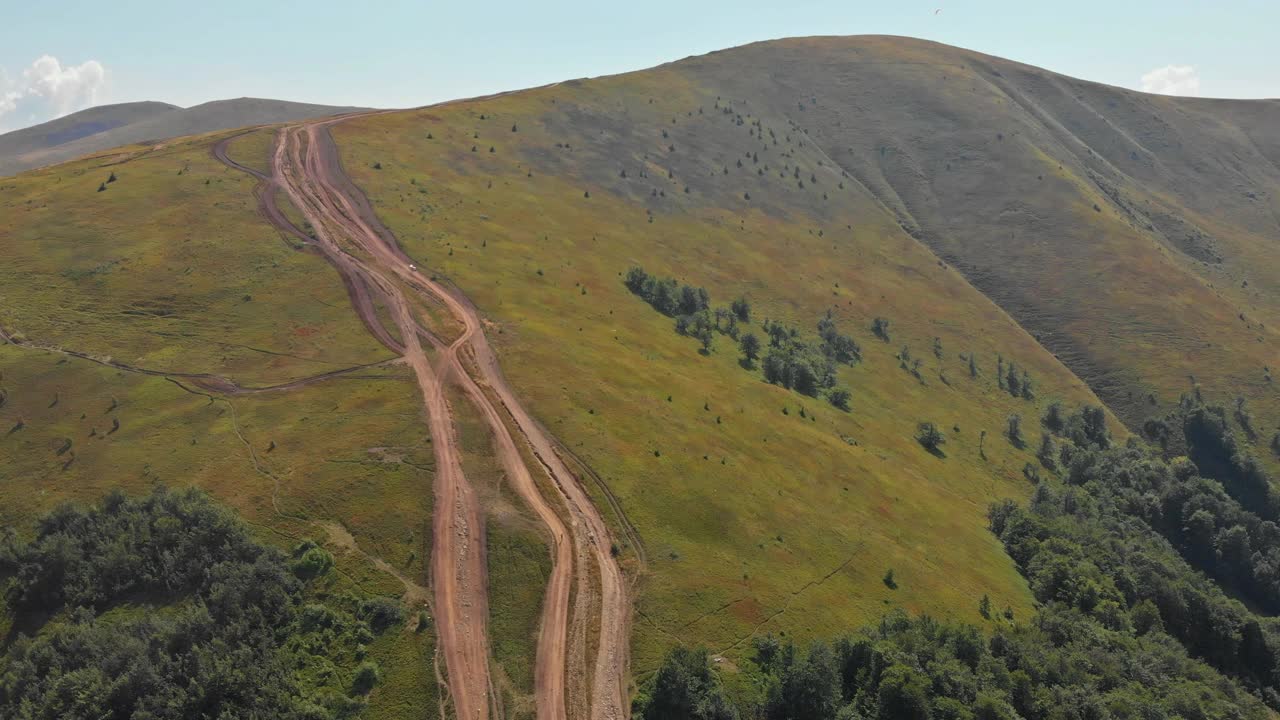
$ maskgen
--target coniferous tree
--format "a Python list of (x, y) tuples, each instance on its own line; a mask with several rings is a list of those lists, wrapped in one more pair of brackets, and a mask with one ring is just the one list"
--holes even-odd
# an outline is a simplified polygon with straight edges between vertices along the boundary
[(1025, 444), (1021, 429), (1021, 419), (1019, 414), (1015, 413), (1009, 416), (1007, 420), (1006, 436), (1015, 447), (1022, 448)]
[(757, 336), (753, 333), (748, 332), (743, 334), (739, 342), (741, 351), (747, 366), (753, 366), (759, 356), (760, 348), (760, 342)]

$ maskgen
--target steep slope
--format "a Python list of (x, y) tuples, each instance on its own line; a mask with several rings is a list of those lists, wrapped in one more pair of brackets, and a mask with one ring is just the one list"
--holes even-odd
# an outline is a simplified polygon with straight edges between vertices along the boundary
[[(490, 332), (513, 387), (597, 480), (596, 504), (611, 508), (620, 552), (639, 580), (633, 649), (635, 672), (644, 677), (674, 641), (703, 643), (733, 659), (750, 648), (751, 637), (773, 632), (804, 636), (876, 616), (890, 602), (942, 615), (970, 615), (983, 593), (1023, 614), (1029, 606), (1024, 587), (986, 529), (985, 506), (993, 498), (1030, 492), (1023, 471), (1035, 448), (1017, 449), (1001, 436), (1011, 413), (1021, 413), (1033, 441), (1044, 403), (1057, 397), (1074, 406), (1095, 400), (1085, 386), (959, 274), (902, 230), (870, 193), (840, 173), (820, 147), (789, 128), (783, 115), (694, 81), (677, 66), (402, 112), (359, 117), (333, 127), (345, 167), (416, 262), (464, 290), (494, 325)], [(733, 339), (716, 335), (709, 355), (622, 283), (632, 266), (706, 288), (717, 307), (744, 295), (752, 307), (749, 329), (760, 335), (764, 319), (792, 325), (809, 339), (826, 313), (862, 346), (863, 362), (837, 373), (853, 393), (852, 412), (763, 381), (759, 369), (745, 370)], [(993, 377), (1001, 362), (1026, 369), (1036, 382), (1036, 402), (1009, 396)], [(918, 422), (935, 421), (948, 438), (938, 457), (914, 442)], [(891, 343), (878, 340), (869, 329), (877, 316), (891, 320)], [(967, 353), (974, 353), (979, 376), (969, 377)]]
[[(962, 277), (899, 228), (873, 198), (773, 115), (738, 114), (709, 89), (666, 69), (415, 111), (367, 116), (332, 128), (348, 172), (369, 192), (373, 207), (421, 268), (457, 284), (478, 305), (511, 386), (561, 444), (563, 461), (587, 484), (612, 525), (610, 542), (636, 583), (632, 668), (643, 677), (676, 640), (702, 642), (735, 659), (765, 632), (805, 636), (877, 616), (888, 603), (951, 616), (970, 617), (983, 593), (1024, 617), (1031, 604), (1024, 583), (985, 526), (984, 509), (993, 498), (1026, 495), (1034, 447), (1016, 448), (1002, 437), (1007, 415), (1020, 413), (1032, 444), (1043, 405), (1053, 397), (1077, 405), (1094, 400), (1086, 387)], [(5, 302), (0, 324), (11, 338), (7, 405), (7, 511), (26, 518), (63, 498), (119, 481), (106, 468), (137, 468), (131, 482), (184, 478), (211, 488), (255, 521), (293, 533), (324, 530), (335, 544), (355, 542), (347, 561), (413, 594), (425, 580), (423, 508), (434, 473), (420, 427), (400, 410), (419, 402), (398, 366), (361, 367), (388, 358), (348, 305), (360, 292), (343, 286), (297, 236), (280, 238), (256, 218), (253, 180), (208, 156), (226, 137), (213, 136), (49, 168), (4, 182)], [(827, 314), (862, 346), (862, 363), (838, 369), (839, 384), (853, 390), (851, 412), (762, 381), (759, 368), (741, 368), (732, 338), (718, 335), (708, 356), (621, 282), (632, 264), (706, 287), (717, 307), (745, 295), (757, 335), (765, 318), (794, 326), (803, 342), (816, 343), (816, 323)], [(483, 427), (453, 397), (465, 467), (486, 510), (493, 679), (509, 708), (532, 708), (531, 657), (549, 545), (495, 457)], [(569, 620), (579, 637), (566, 674), (570, 707), (583, 707), (600, 627), (590, 624), (596, 610), (575, 597)], [(258, 130), (229, 141), (231, 160), (262, 173), (269, 164), (271, 130)], [(1036, 401), (1012, 397), (995, 380), (997, 366), (1015, 362), (1035, 381)], [(936, 422), (949, 441), (933, 455), (913, 439), (920, 421)], [(138, 414), (94, 421), (94, 408), (126, 405)], [(891, 320), (888, 343), (869, 331), (875, 316)], [(311, 233), (299, 212), (281, 204), (296, 227)], [(764, 126), (777, 131), (778, 145), (760, 146)], [(73, 437), (74, 463), (56, 453)], [(243, 393), (280, 384), (297, 389)]]
[[(359, 108), (329, 106), (254, 98), (240, 98), (210, 102), (183, 109), (165, 105), (168, 111), (140, 113), (136, 119), (126, 123), (117, 123), (95, 130), (91, 134), (83, 133), (61, 138), (59, 127), (52, 135), (60, 141), (8, 151), (4, 144), (5, 136), (0, 136), (0, 175), (7, 175), (27, 169), (51, 164), (125, 145), (154, 143), (171, 138), (263, 124), (272, 124), (351, 112)], [(124, 107), (164, 105), (160, 103), (136, 103)], [(78, 114), (89, 113), (92, 118), (96, 108)], [(31, 128), (17, 133), (37, 130)]]
[(0, 174), (10, 174), (24, 168), (18, 165), (18, 158), (24, 155), (41, 151), (82, 138), (162, 115), (181, 108), (169, 104), (157, 102), (134, 102), (93, 107), (38, 125), (0, 134)]
[(1280, 101), (1226, 101), (1155, 96), (1068, 78), (1029, 66), (927, 42), (899, 37), (801, 39), (753, 45), (680, 63), (680, 70), (729, 93), (777, 108), (872, 191), (900, 222), (1038, 337), (1134, 427), (1174, 405), (1193, 377), (1214, 397), (1241, 395), (1253, 402), (1260, 430), (1280, 422), (1280, 400), (1268, 381), (1280, 317), (1280, 267), (1274, 249), (1280, 233)]

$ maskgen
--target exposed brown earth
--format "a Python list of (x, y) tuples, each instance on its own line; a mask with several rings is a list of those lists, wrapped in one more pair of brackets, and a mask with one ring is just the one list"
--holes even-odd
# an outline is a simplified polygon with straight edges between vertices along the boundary
[[(344, 175), (327, 128), (339, 118), (286, 127), (278, 135), (269, 176), (239, 164), (226, 155), (227, 139), (212, 149), (218, 160), (261, 179), (256, 191), (261, 212), (274, 226), (324, 257), (340, 274), (354, 307), (369, 331), (413, 369), (426, 409), (436, 462), (431, 583), (441, 655), (445, 660), (449, 693), (457, 717), (475, 720), (499, 714), (489, 667), (487, 585), (482, 507), (462, 468), (451, 407), (445, 398), (445, 383), (456, 382), (492, 433), (496, 452), (508, 481), (547, 530), (554, 562), (543, 602), (535, 672), (537, 717), (559, 720), (569, 717), (626, 718), (625, 686), (628, 668), (629, 604), (627, 582), (612, 555), (609, 530), (581, 484), (557, 453), (557, 444), (520, 403), (502, 375), (476, 309), (458, 289), (443, 285), (420, 271), (378, 219), (365, 197)], [(448, 345), (429, 330), (428, 306), (444, 307), (459, 333)], [(313, 237), (298, 229), (274, 203), (277, 191), (282, 191), (312, 225)], [(543, 495), (534, 473), (543, 473), (557, 493), (550, 501)], [(376, 311), (386, 307), (400, 339), (395, 339)], [(522, 448), (539, 461), (535, 469), (526, 465)]]

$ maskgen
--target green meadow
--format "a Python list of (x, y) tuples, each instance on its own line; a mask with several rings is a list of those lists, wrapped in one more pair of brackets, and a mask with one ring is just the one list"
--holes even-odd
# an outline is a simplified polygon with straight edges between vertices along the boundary
[[(767, 633), (808, 638), (875, 618), (890, 606), (971, 619), (983, 594), (1025, 616), (1031, 608), (1026, 587), (986, 526), (985, 507), (999, 497), (1023, 497), (1031, 488), (1022, 471), (1034, 449), (1016, 450), (1002, 436), (1008, 414), (1021, 413), (1032, 442), (1038, 440), (1038, 418), (1047, 401), (1097, 402), (1087, 388), (960, 276), (908, 235), (798, 136), (761, 154), (747, 128), (721, 111), (729, 102), (671, 72), (660, 70), (350, 121), (333, 129), (348, 173), (368, 192), (383, 219), (422, 266), (461, 287), (485, 313), (505, 372), (544, 425), (602, 477), (645, 546), (620, 548), (635, 579), (634, 673), (642, 679), (675, 642), (700, 643), (731, 658), (742, 655), (752, 636)], [(744, 295), (751, 303), (753, 332), (765, 318), (793, 325), (809, 337), (826, 311), (863, 346), (863, 363), (840, 371), (840, 381), (854, 393), (850, 413), (763, 381), (758, 371), (743, 370), (734, 341), (719, 335), (710, 355), (622, 285), (622, 274), (636, 266), (708, 289), (715, 306)], [(997, 354), (1027, 370), (1036, 383), (1036, 402), (1015, 399), (995, 385)], [(912, 439), (920, 421), (933, 421), (946, 430), (945, 458), (931, 455)], [(924, 361), (918, 378), (898, 366), (902, 346)], [(891, 320), (891, 343), (871, 336), (873, 317)], [(975, 353), (980, 375), (972, 379), (960, 354)], [(791, 168), (822, 178), (800, 189)], [(783, 139), (785, 124), (778, 118), (760, 119)], [(897, 589), (881, 582), (892, 567)], [(935, 336), (943, 357), (931, 353)]]
[[(181, 374), (213, 373), (252, 388), (392, 358), (369, 337), (352, 312), (339, 279), (321, 259), (293, 250), (257, 214), (250, 178), (216, 163), (208, 152), (217, 135), (123, 155), (93, 158), (4, 180), (0, 198), (6, 261), (0, 269), (0, 329), (26, 345), (0, 344), (0, 523), (23, 532), (32, 519), (64, 502), (92, 504), (113, 488), (144, 494), (157, 485), (200, 487), (239, 512), (264, 541), (288, 550), (306, 538), (322, 543), (338, 560), (321, 596), (352, 592), (359, 597), (407, 595), (409, 626), (379, 636), (367, 652), (384, 669), (382, 683), (371, 693), (365, 717), (435, 717), (438, 710), (431, 623), (417, 630), (430, 547), (432, 452), (412, 379), (401, 367), (390, 363), (287, 391), (226, 396), (207, 393)], [(252, 145), (265, 152), (269, 130), (234, 140), (236, 159)], [(113, 171), (117, 179), (98, 192)]]

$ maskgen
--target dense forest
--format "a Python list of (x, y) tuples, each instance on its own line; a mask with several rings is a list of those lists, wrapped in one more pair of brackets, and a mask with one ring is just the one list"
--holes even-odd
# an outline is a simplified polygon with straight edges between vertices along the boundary
[(3, 618), (10, 624), (0, 652), (0, 717), (22, 719), (293, 718), (303, 720), (348, 717), (363, 708), (363, 698), (378, 682), (379, 668), (363, 659), (363, 648), (376, 634), (403, 622), (398, 601), (341, 596), (315, 602), (308, 587), (332, 569), (333, 557), (311, 542), (301, 542), (290, 556), (255, 542), (240, 520), (196, 490), (159, 491), (138, 500), (114, 492), (93, 508), (62, 506), (39, 520), (31, 539), (19, 539), (10, 530), (0, 541), (0, 587), (5, 590)]
[(649, 720), (768, 718), (772, 720), (963, 720), (1150, 718), (1267, 718), (1268, 711), (1255, 697), (1188, 655), (1174, 642), (1160, 633), (1137, 634), (1107, 629), (1091, 617), (1073, 609), (1054, 607), (1041, 611), (1031, 623), (1000, 623), (989, 633), (972, 625), (939, 622), (927, 616), (913, 619), (898, 610), (876, 625), (830, 642), (818, 641), (806, 646), (782, 644), (772, 637), (758, 638), (750, 659), (759, 679), (746, 687), (724, 683), (710, 668), (706, 652), (679, 648), (669, 656), (638, 701), (637, 716)]
[[(706, 652), (676, 648), (636, 700), (637, 713), (648, 720), (667, 718), (805, 720), (812, 718), (1090, 720), (1108, 718), (1264, 718), (1280, 706), (1280, 629), (1270, 617), (1280, 598), (1280, 531), (1272, 520), (1270, 486), (1222, 407), (1206, 405), (1198, 391), (1184, 397), (1178, 410), (1145, 428), (1152, 445), (1133, 439), (1119, 447), (1111, 440), (1101, 408), (1086, 408), (1069, 415), (1056, 403), (1044, 414), (1038, 458), (1046, 473), (1027, 473), (1038, 483), (1026, 508), (1006, 499), (990, 507), (990, 526), (1027, 580), (1039, 607), (1035, 616), (1022, 622), (1009, 611), (994, 614), (986, 597), (975, 601), (982, 627), (893, 613), (874, 626), (834, 640), (801, 646), (758, 637), (750, 661), (757, 671), (726, 679), (712, 670)], [(1248, 435), (1248, 427), (1237, 409), (1236, 425)]]

